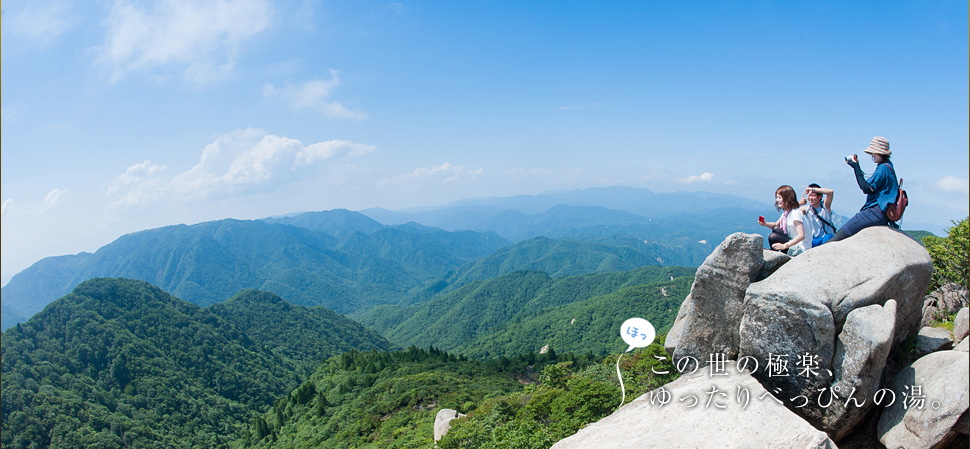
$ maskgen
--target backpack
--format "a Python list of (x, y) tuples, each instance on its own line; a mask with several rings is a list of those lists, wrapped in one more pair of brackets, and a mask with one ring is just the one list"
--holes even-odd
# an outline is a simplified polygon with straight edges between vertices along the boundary
[[(905, 190), (902, 189), (903, 178), (899, 178), (898, 185), (898, 191), (896, 199), (893, 203), (889, 204), (885, 212), (888, 219), (893, 222), (899, 221), (908, 205), (908, 196)], [(893, 171), (894, 178), (896, 175), (894, 169), (891, 164), (890, 167)]]

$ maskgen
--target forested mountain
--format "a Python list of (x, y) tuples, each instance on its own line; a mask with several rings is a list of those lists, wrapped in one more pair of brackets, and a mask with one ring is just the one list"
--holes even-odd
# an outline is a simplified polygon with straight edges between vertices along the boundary
[(555, 279), (540, 271), (518, 271), (487, 280), (474, 282), (451, 292), (442, 294), (426, 302), (411, 306), (382, 306), (360, 315), (359, 320), (401, 346), (433, 346), (452, 352), (465, 353), (483, 358), (505, 356), (539, 350), (543, 345), (550, 344), (557, 350), (593, 351), (599, 354), (615, 349), (616, 330), (625, 319), (636, 316), (649, 320), (659, 329), (669, 329), (680, 305), (687, 293), (694, 269), (678, 267), (643, 267), (634, 270)]
[(273, 293), (255, 290), (244, 290), (228, 300), (208, 306), (209, 311), (234, 325), (254, 341), (262, 345), (288, 363), (299, 368), (297, 374), (302, 378), (308, 376), (325, 358), (353, 350), (390, 350), (392, 346), (384, 337), (366, 329), (358, 323), (323, 307), (308, 307), (292, 305)]
[(690, 266), (699, 265), (710, 251), (703, 249), (714, 245), (698, 244), (689, 248), (674, 248), (653, 242), (646, 242), (632, 236), (624, 234), (597, 238), (595, 242), (570, 239), (554, 239), (538, 237), (502, 248), (490, 255), (464, 265), (437, 282), (428, 283), (414, 292), (411, 301), (415, 303), (428, 299), (437, 294), (449, 292), (476, 280), (486, 280), (516, 271), (542, 271), (555, 278), (580, 275), (631, 270), (643, 266)]
[(159, 446), (193, 445), (211, 447), (235, 437), (253, 410), (265, 408), (277, 396), (300, 384), (294, 368), (221, 318), (196, 305), (178, 299), (144, 282), (121, 279), (96, 279), (85, 282), (28, 321), (2, 333), (2, 435), (4, 447), (122, 447), (137, 442), (157, 441)]
[[(310, 306), (322, 305), (341, 313), (357, 311), (379, 304), (399, 302), (406, 298), (409, 290), (428, 280), (438, 279), (462, 264), (489, 254), (509, 243), (494, 234), (383, 227), (369, 234), (359, 231), (346, 232), (338, 238), (325, 233), (291, 225), (228, 219), (189, 226), (183, 225), (165, 227), (125, 235), (93, 254), (44, 259), (13, 278), (2, 290), (3, 305), (21, 316), (29, 317), (85, 280), (95, 277), (125, 277), (147, 281), (183, 299), (204, 306), (229, 298), (241, 289), (254, 288), (276, 293), (291, 303)], [(4, 326), (12, 325), (4, 315)]]
[(277, 397), (299, 386), (302, 373), (312, 372), (327, 357), (350, 350), (388, 348), (388, 342), (351, 321), (328, 310), (290, 306), (273, 294), (248, 290), (211, 310), (180, 300), (147, 283), (128, 279), (95, 279), (82, 283), (70, 294), (50, 304), (42, 312), (2, 334), (2, 422), (4, 447), (120, 447), (150, 445), (154, 447), (213, 447), (238, 437), (254, 412), (268, 409)]

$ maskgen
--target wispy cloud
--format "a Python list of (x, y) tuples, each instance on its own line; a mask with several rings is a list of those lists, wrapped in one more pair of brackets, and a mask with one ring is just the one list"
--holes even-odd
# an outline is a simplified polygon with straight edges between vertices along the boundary
[(300, 85), (287, 84), (281, 87), (277, 87), (271, 84), (265, 84), (262, 89), (264, 96), (268, 98), (281, 98), (289, 102), (291, 106), (297, 109), (309, 108), (318, 110), (328, 117), (361, 120), (367, 118), (366, 114), (360, 111), (352, 111), (337, 101), (330, 101), (330, 96), (333, 90), (340, 84), (339, 71), (331, 69), (329, 79), (322, 78), (313, 80)]
[(949, 175), (948, 174), (935, 182), (935, 186), (937, 190), (945, 192), (955, 193), (970, 194), (970, 183), (967, 178), (962, 178)]
[(714, 174), (710, 172), (706, 172), (699, 175), (694, 175), (679, 179), (678, 181), (682, 183), (688, 183), (686, 184), (701, 182), (709, 182), (714, 178)]
[(199, 163), (189, 169), (170, 177), (165, 176), (167, 168), (147, 161), (132, 165), (116, 179), (107, 192), (109, 196), (121, 195), (109, 205), (109, 209), (146, 203), (164, 199), (179, 201), (188, 201), (235, 196), (244, 196), (257, 191), (269, 191), (291, 182), (295, 182), (313, 175), (312, 166), (325, 161), (332, 161), (347, 157), (364, 155), (375, 150), (374, 146), (343, 140), (334, 140), (305, 145), (300, 140), (268, 134), (259, 129), (243, 129), (223, 136), (203, 148)]
[(39, 212), (45, 212), (57, 206), (61, 202), (63, 197), (67, 194), (68, 190), (56, 188), (49, 192), (40, 208)]
[(5, 31), (11, 34), (22, 38), (40, 47), (47, 47), (76, 25), (76, 14), (70, 9), (74, 2), (46, 1), (34, 1), (25, 3), (23, 8), (3, 8), (3, 26)]
[(399, 2), (392, 2), (387, 5), (387, 10), (397, 15), (401, 14), (404, 10), (404, 4)]
[(2, 212), (0, 212), (0, 216), (5, 216), (7, 215), (8, 211), (12, 211), (14, 208), (12, 199), (8, 198), (3, 202), (2, 207)]
[(107, 66), (113, 83), (130, 73), (147, 70), (178, 71), (186, 81), (202, 83), (221, 79), (231, 72), (245, 42), (269, 27), (273, 13), (270, 4), (264, 0), (220, 0), (216, 1), (166, 0), (152, 5), (116, 0), (103, 24), (106, 29), (105, 41), (99, 49), (99, 61)]
[(427, 179), (432, 178), (440, 178), (445, 182), (468, 181), (474, 179), (483, 172), (483, 169), (472, 170), (466, 169), (462, 166), (446, 162), (441, 164), (428, 167), (417, 168), (411, 172), (395, 177), (382, 180), (381, 183), (398, 182)]

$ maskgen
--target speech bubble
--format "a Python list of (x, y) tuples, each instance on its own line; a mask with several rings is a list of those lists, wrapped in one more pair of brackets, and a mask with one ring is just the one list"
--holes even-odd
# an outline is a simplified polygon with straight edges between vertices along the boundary
[(655, 330), (652, 324), (646, 320), (641, 318), (631, 318), (623, 322), (620, 331), (621, 337), (630, 347), (624, 352), (629, 352), (635, 348), (639, 348), (649, 346), (654, 340), (656, 336)]

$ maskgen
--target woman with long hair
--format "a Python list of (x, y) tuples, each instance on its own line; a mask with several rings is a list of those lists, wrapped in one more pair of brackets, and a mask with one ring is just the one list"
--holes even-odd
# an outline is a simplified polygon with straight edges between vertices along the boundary
[(835, 235), (830, 241), (838, 241), (853, 235), (866, 227), (890, 225), (894, 227), (898, 227), (894, 222), (890, 222), (885, 212), (889, 205), (895, 203), (899, 190), (899, 186), (892, 162), (890, 160), (891, 152), (888, 140), (879, 136), (872, 138), (869, 146), (863, 151), (871, 155), (873, 162), (877, 164), (876, 168), (871, 176), (867, 180), (861, 168), (856, 154), (846, 158), (846, 163), (853, 168), (857, 182), (861, 190), (867, 194), (866, 202), (858, 213), (847, 222)]
[(760, 225), (773, 229), (773, 233), (769, 237), (769, 243), (772, 249), (786, 253), (791, 256), (797, 255), (811, 248), (811, 240), (805, 238), (807, 229), (810, 225), (804, 219), (803, 215), (799, 208), (799, 204), (794, 189), (788, 185), (784, 185), (776, 189), (775, 196), (776, 209), (783, 213), (777, 222), (758, 221)]

